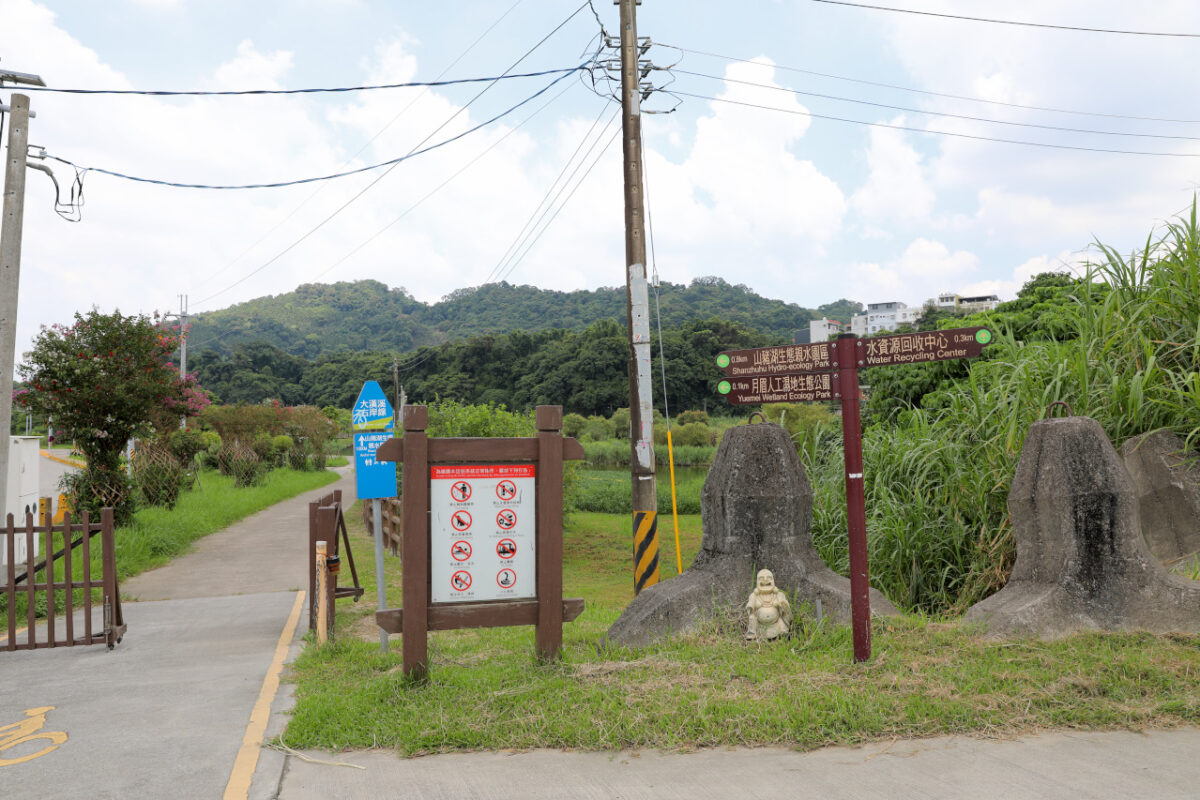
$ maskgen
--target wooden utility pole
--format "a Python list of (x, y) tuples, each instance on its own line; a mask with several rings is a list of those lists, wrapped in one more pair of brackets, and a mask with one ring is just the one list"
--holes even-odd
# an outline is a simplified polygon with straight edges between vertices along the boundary
[(28, 135), (29, 96), (13, 93), (11, 100), (8, 146), (6, 162), (2, 221), (0, 225), (0, 413), (4, 434), (0, 442), (0, 515), (17, 509), (7, 509), (7, 488), (8, 482), (13, 380), (15, 361), (21, 249)]
[(640, 58), (641, 53), (636, 26), (636, 6), (639, 0), (619, 0), (623, 134), (628, 321), (630, 338), (629, 357), (631, 468), (633, 513), (635, 592), (658, 582), (657, 503), (653, 441), (651, 350), (645, 240), (645, 221), (642, 178)]

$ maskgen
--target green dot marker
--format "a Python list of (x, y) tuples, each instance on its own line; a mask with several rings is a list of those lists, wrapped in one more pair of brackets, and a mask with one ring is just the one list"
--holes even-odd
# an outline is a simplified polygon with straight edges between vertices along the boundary
[(716, 359), (717, 367), (723, 368), (727, 367), (730, 363), (730, 359), (728, 355), (724, 354), (719, 354)]
[(990, 343), (993, 337), (990, 331), (986, 329), (982, 329), (976, 332), (975, 337), (977, 342), (984, 345)]
[(717, 384), (717, 389), (720, 394), (725, 395), (729, 394), (732, 388), (732, 387), (729, 381), (722, 381)]

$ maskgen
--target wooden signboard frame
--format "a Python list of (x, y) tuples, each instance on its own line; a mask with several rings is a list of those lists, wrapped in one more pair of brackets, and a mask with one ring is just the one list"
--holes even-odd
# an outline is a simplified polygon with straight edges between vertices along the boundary
[[(518, 625), (536, 625), (536, 650), (540, 659), (553, 660), (561, 655), (562, 623), (576, 619), (583, 611), (584, 600), (562, 598), (562, 571), (563, 549), (562, 522), (563, 462), (584, 459), (583, 447), (574, 439), (561, 436), (562, 412), (561, 406), (538, 406), (535, 414), (536, 438), (428, 438), (428, 407), (411, 404), (404, 409), (403, 438), (391, 438), (377, 449), (377, 460), (401, 462), (405, 465), (401, 503), (402, 531), (402, 608), (381, 610), (376, 615), (377, 624), (389, 633), (402, 633), (403, 673), (421, 679), (428, 671), (428, 631)], [(536, 595), (534, 599), (455, 603), (430, 603), (430, 468), (435, 465), (462, 464), (482, 465), (514, 462), (531, 463), (536, 467), (535, 499)]]

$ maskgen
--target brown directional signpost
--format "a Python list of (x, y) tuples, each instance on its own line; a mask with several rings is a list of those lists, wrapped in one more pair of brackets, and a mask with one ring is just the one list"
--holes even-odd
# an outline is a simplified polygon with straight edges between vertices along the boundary
[(876, 366), (903, 365), (978, 356), (993, 339), (991, 332), (984, 326), (892, 335), (861, 339), (851, 333), (842, 335), (834, 342), (778, 346), (721, 352), (716, 361), (726, 376), (716, 388), (733, 405), (784, 402), (841, 400), (842, 407), (844, 455), (851, 581), (854, 660), (860, 662), (870, 659), (871, 647), (869, 590), (858, 370)]

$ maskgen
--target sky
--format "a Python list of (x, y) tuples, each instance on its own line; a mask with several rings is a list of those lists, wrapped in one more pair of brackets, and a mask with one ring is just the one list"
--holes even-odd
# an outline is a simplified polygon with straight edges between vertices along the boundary
[[(803, 0), (711, 1), (645, 0), (638, 12), (639, 35), (650, 37), (655, 91), (643, 105), (643, 131), (653, 270), (672, 284), (712, 275), (811, 309), (839, 298), (916, 305), (942, 291), (1012, 297), (1027, 278), (1046, 270), (1081, 269), (1099, 241), (1126, 252), (1144, 243), (1156, 226), (1188, 208), (1200, 182), (1200, 110), (1193, 99), (1200, 38), (1089, 32), (968, 21)], [(292, 289), (304, 283), (376, 279), (426, 302), (494, 279), (561, 291), (623, 285), (625, 275), (619, 107), (589, 71), (499, 81), (340, 93), (204, 97), (31, 93), (30, 143), (76, 165), (177, 183), (235, 184), (284, 182), (361, 168), (444, 143), (388, 168), (280, 189), (208, 190), (152, 185), (86, 171), (80, 222), (56, 215), (54, 187), (44, 173), (28, 172), (18, 319), (18, 362), (42, 324), (64, 323), (93, 307), (130, 313), (176, 312), (183, 294), (193, 314)], [(294, 89), (473, 78), (580, 67), (618, 30), (617, 7), (607, 0), (581, 7), (573, 0), (456, 0), (444, 4), (366, 0), (62, 0), (0, 0), (0, 68), (40, 74), (50, 87), (155, 90)], [(1015, 0), (1002, 4), (949, 0), (888, 0), (879, 6), (1077, 27), (1200, 34), (1200, 5), (1190, 0)], [(76, 169), (47, 159), (65, 193)]]

